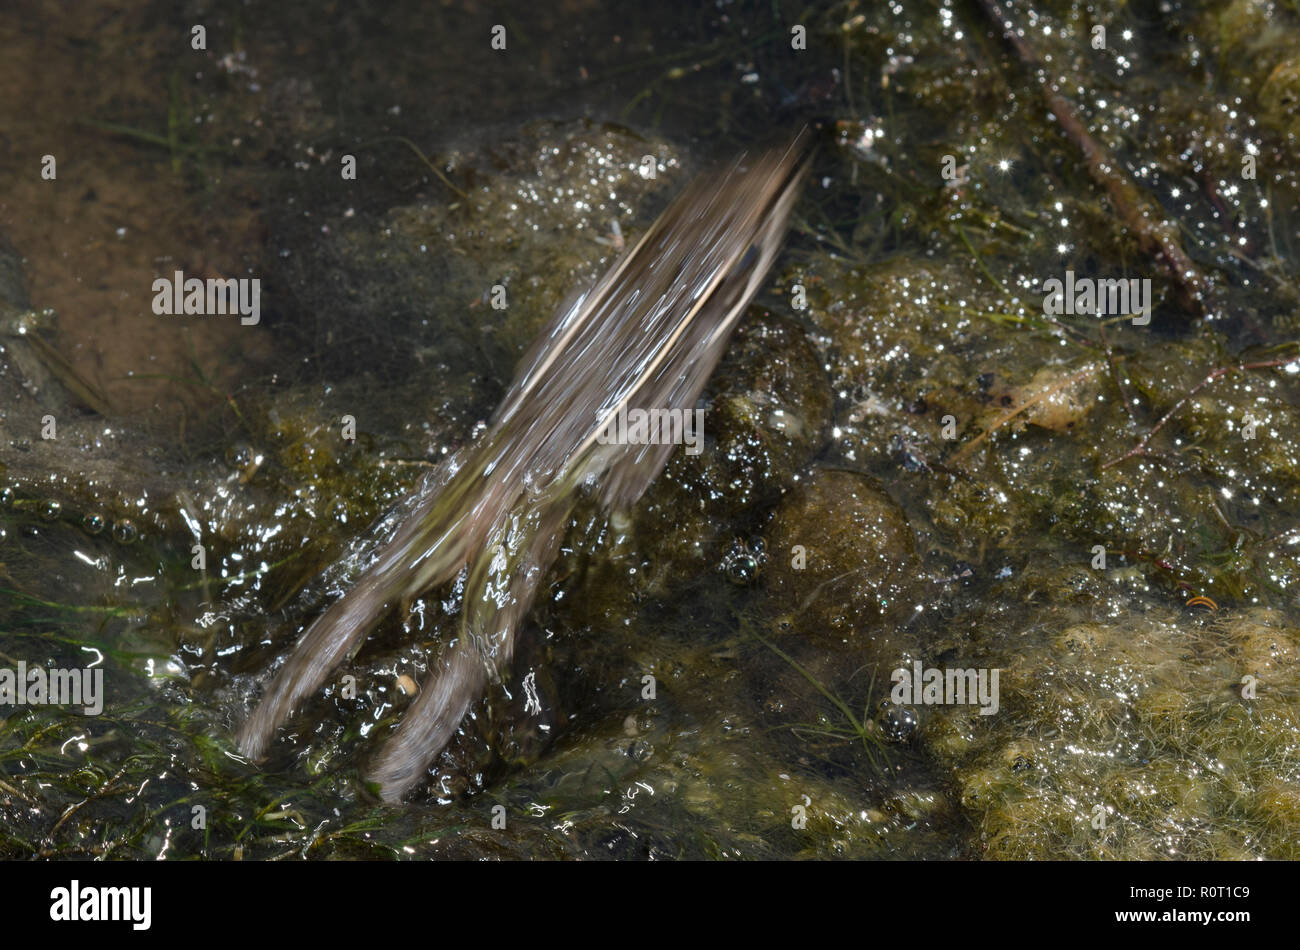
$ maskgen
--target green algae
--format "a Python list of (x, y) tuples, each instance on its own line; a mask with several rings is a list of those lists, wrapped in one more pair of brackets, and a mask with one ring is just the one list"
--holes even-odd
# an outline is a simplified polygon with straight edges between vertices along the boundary
[[(955, 770), (962, 808), (979, 830), (980, 849), (987, 857), (1028, 858), (1295, 857), (1295, 837), (1286, 814), (1286, 788), (1295, 781), (1294, 678), (1279, 667), (1296, 648), (1297, 632), (1278, 612), (1255, 609), (1233, 618), (1189, 623), (1185, 615), (1154, 611), (1116, 623), (1099, 620), (1077, 623), (1052, 618), (1033, 637), (1018, 636), (1014, 654), (1005, 645), (991, 662), (1006, 664), (1003, 698), (1007, 713), (1005, 723), (983, 728), (962, 712), (943, 712), (922, 729), (921, 740)], [(1242, 677), (1250, 675), (1261, 688), (1244, 699)], [(1257, 819), (1272, 803), (1279, 809), (1265, 825)]]

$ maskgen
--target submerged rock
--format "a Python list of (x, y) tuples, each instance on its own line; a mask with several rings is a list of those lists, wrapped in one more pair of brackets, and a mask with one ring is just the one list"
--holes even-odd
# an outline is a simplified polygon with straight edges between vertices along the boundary
[(859, 662), (896, 662), (912, 651), (898, 642), (898, 622), (912, 606), (920, 574), (912, 534), (905, 517), (893, 500), (873, 480), (853, 472), (820, 468), (786, 498), (776, 512), (768, 534), (770, 564), (766, 585), (778, 610), (791, 616), (789, 635), (805, 639), (812, 648), (852, 656)]

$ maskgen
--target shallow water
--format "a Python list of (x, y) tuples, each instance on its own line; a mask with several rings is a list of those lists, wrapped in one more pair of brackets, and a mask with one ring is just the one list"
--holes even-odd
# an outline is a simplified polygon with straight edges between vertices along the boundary
[[(317, 15), (253, 3), (207, 21), (207, 50), (190, 48), (191, 22), (106, 4), (63, 22), (34, 2), (0, 15), (6, 124), (0, 336), (0, 664), (103, 669), (106, 699), (98, 717), (51, 705), (9, 709), (0, 727), (0, 855), (138, 857), (1295, 857), (1300, 845), (1297, 726), (1298, 463), (1296, 9), (1241, 1), (1225, 7), (1043, 4), (1014, 13), (1063, 92), (1214, 287), (1197, 313), (1098, 186), (1019, 62), (965, 4), (796, 11), (764, 3), (668, 12), (589, 4), (507, 20), (508, 51), (489, 49), (490, 16), (468, 3)], [(823, 139), (787, 248), (706, 391), (706, 451), (676, 458), (639, 506), (611, 518), (580, 504), (504, 684), (490, 693), (408, 805), (381, 808), (359, 778), (374, 751), (458, 622), (460, 587), (435, 590), (387, 620), (254, 768), (234, 756), (233, 733), (304, 626), (345, 589), (430, 466), (480, 434), (525, 347), (559, 303), (637, 237), (696, 171), (817, 122)], [(261, 321), (152, 313), (153, 280), (174, 273), (262, 279)], [(1045, 312), (1045, 281), (1078, 277), (1151, 279), (1152, 322)], [(997, 712), (969, 704), (888, 704), (892, 670), (922, 666), (1000, 671)], [(56, 155), (57, 179), (43, 181), (31, 156)], [(793, 23), (807, 26), (807, 50), (789, 48)], [(357, 156), (357, 179), (341, 178), (342, 156)]]

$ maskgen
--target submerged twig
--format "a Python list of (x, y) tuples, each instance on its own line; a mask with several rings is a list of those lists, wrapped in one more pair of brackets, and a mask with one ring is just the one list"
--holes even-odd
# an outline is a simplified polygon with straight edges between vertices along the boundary
[(12, 795), (29, 804), (35, 804), (34, 800), (19, 789), (0, 778), (0, 790), (8, 794)]
[(79, 372), (52, 346), (35, 333), (28, 333), (23, 338), (32, 348), (43, 364), (68, 391), (71, 395), (93, 411), (102, 416), (109, 416), (112, 412), (111, 404), (103, 392)]
[(1194, 395), (1230, 372), (1271, 368), (1296, 362), (1298, 357), (1294, 356), (1258, 362), (1236, 364), (1218, 367), (1212, 371), (1199, 383), (1182, 396), (1175, 404), (1137, 444), (1127, 452), (1103, 464), (1102, 469), (1107, 469), (1135, 455), (1144, 454), (1148, 443)]
[(1143, 193), (1125, 172), (1115, 155), (1091, 134), (1079, 113), (1048, 81), (1045, 65), (1030, 42), (1013, 28), (994, 0), (978, 0), (978, 5), (995, 26), (1023, 64), (1036, 74), (1040, 91), (1046, 104), (1057, 120), (1063, 133), (1081, 152), (1091, 177), (1104, 190), (1122, 221), (1135, 235), (1144, 253), (1161, 262), (1174, 285), (1179, 303), (1187, 309), (1204, 314), (1209, 283), (1176, 240), (1177, 228), (1166, 219), (1158, 205)]
[(425, 154), (414, 141), (404, 136), (393, 135), (381, 137), (362, 144), (361, 147), (366, 147), (386, 142), (397, 142), (405, 145), (424, 163), (443, 184), (462, 199), (469, 200), (469, 195), (455, 185)]

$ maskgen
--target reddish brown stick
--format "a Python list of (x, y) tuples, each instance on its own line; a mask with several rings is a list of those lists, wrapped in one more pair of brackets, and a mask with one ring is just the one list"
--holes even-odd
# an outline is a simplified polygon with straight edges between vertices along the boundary
[(1297, 356), (1292, 356), (1274, 360), (1217, 367), (1203, 380), (1184, 395), (1133, 448), (1126, 453), (1103, 464), (1102, 469), (1107, 469), (1137, 454), (1143, 454), (1150, 441), (1195, 394), (1228, 373), (1237, 370), (1243, 371), (1269, 368), (1296, 362)]
[(1177, 227), (1165, 218), (1161, 209), (1134, 183), (1108, 148), (1094, 138), (1073, 106), (1050, 86), (1043, 63), (1030, 43), (1013, 29), (995, 0), (978, 0), (978, 4), (1025, 66), (1038, 77), (1040, 92), (1066, 137), (1080, 150), (1093, 180), (1106, 191), (1112, 205), (1124, 223), (1135, 235), (1143, 252), (1160, 262), (1173, 282), (1180, 305), (1195, 313), (1204, 314), (1209, 282), (1182, 249), (1176, 238)]

